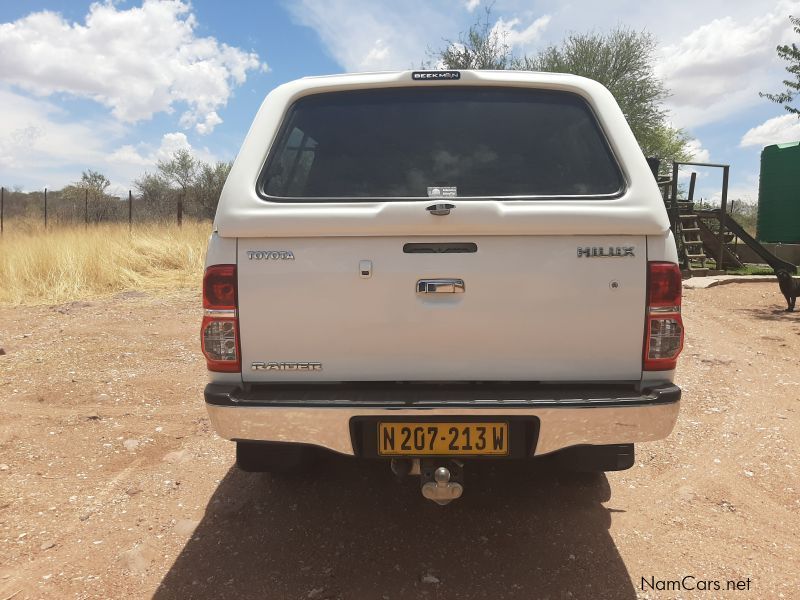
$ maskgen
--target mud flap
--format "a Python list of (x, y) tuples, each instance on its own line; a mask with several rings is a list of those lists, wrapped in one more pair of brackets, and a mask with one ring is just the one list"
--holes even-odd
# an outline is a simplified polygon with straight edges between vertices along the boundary
[(579, 472), (619, 471), (631, 468), (635, 461), (634, 444), (614, 444), (612, 445), (590, 445), (576, 446), (559, 451), (552, 457), (557, 467)]

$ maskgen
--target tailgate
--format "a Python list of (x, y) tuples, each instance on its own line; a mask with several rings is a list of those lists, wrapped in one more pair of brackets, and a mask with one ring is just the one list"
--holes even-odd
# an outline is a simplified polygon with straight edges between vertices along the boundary
[[(494, 380), (560, 381), (637, 381), (641, 375), (646, 279), (646, 236), (506, 236), (465, 236), (456, 238), (384, 237), (240, 238), (238, 244), (239, 301), (243, 380), (247, 382), (292, 381), (471, 381)], [(446, 280), (440, 292), (419, 280)], [(361, 273), (363, 267), (369, 267), (368, 277)], [(588, 247), (590, 256), (581, 255)]]

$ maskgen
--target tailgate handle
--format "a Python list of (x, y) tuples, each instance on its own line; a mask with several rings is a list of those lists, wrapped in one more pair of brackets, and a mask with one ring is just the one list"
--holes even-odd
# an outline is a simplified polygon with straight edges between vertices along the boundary
[(426, 210), (429, 211), (432, 215), (441, 216), (445, 216), (450, 214), (451, 210), (456, 209), (455, 205), (447, 203), (439, 203), (441, 204), (436, 204), (426, 207)]
[(440, 293), (464, 293), (465, 289), (465, 285), (463, 279), (423, 279), (417, 281), (417, 293), (421, 294)]
[(403, 253), (473, 253), (477, 252), (477, 244), (470, 242), (450, 242), (446, 243), (405, 243), (403, 246)]

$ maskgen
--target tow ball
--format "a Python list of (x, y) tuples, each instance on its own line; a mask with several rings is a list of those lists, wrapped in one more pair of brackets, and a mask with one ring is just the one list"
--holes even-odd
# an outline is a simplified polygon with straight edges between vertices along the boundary
[(404, 460), (395, 458), (392, 462), (392, 469), (398, 476), (413, 475), (419, 475), (422, 495), (426, 498), (435, 502), (440, 505), (445, 505), (462, 496), (464, 488), (463, 462), (453, 460), (419, 459)]

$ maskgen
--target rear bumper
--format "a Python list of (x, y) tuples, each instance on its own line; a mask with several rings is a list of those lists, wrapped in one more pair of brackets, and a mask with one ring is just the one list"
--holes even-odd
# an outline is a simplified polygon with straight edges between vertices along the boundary
[[(351, 393), (342, 393), (342, 386), (263, 386), (245, 391), (238, 387), (210, 384), (205, 389), (206, 406), (213, 426), (221, 437), (232, 440), (288, 442), (315, 445), (347, 455), (355, 455), (350, 421), (360, 418), (390, 419), (400, 417), (484, 417), (489, 418), (506, 417), (538, 419), (538, 439), (535, 444), (535, 456), (582, 444), (619, 444), (659, 440), (669, 435), (677, 419), (681, 390), (673, 384), (661, 385), (637, 394), (619, 387), (607, 386), (592, 390), (576, 388), (569, 389), (532, 385), (526, 389), (522, 386), (453, 386), (442, 391), (442, 386), (393, 386), (380, 390), (380, 400), (365, 400), (365, 396), (376, 393), (375, 386), (347, 388)], [(426, 390), (436, 390), (431, 396), (447, 400), (425, 400)], [(415, 399), (403, 402), (400, 397)]]

